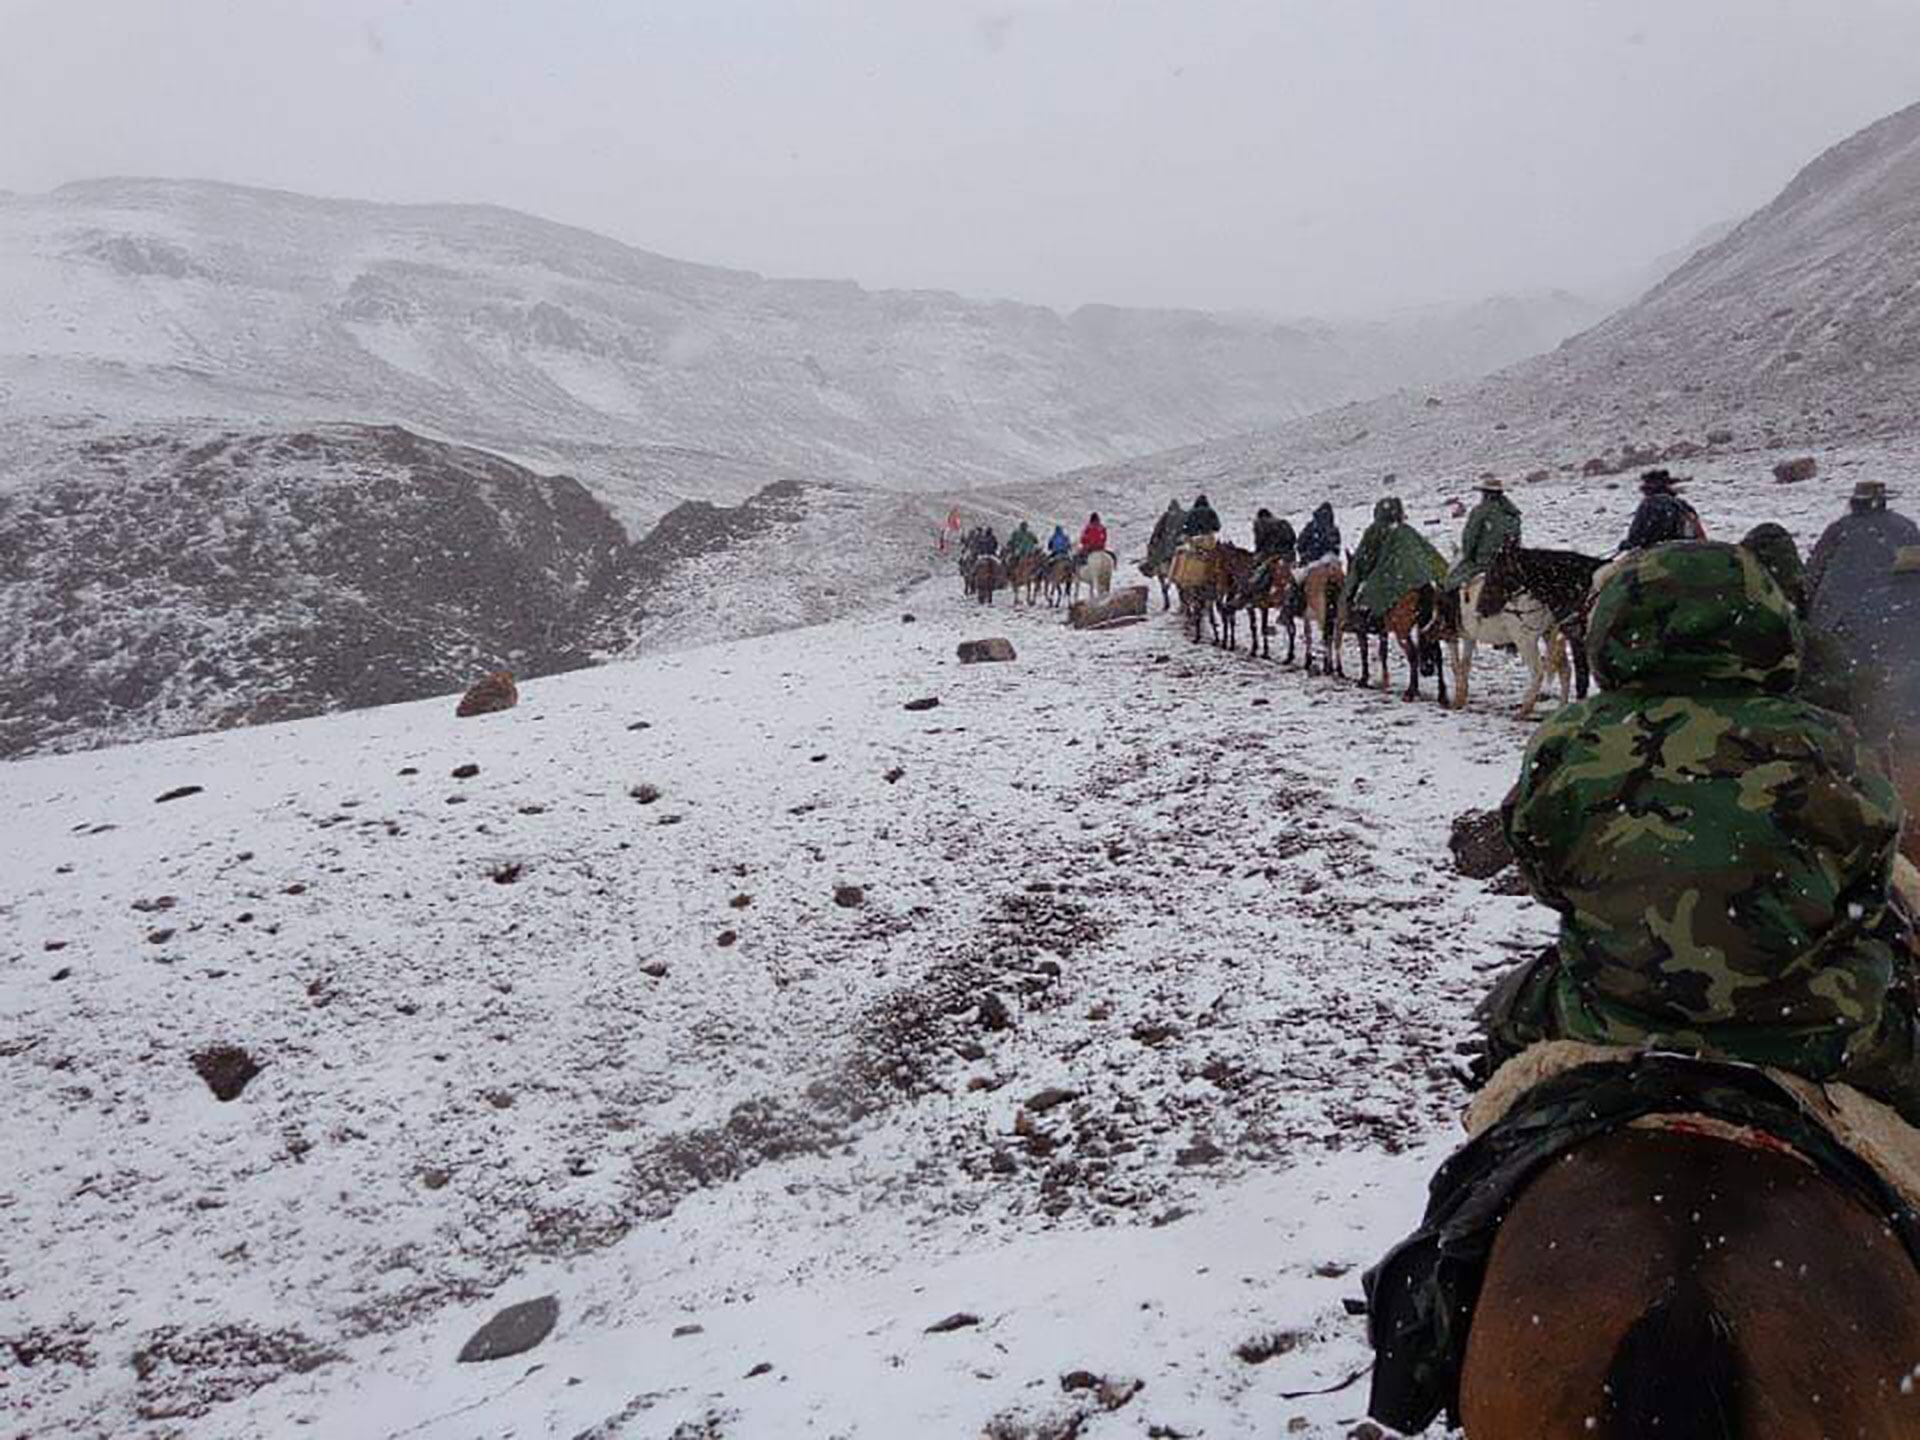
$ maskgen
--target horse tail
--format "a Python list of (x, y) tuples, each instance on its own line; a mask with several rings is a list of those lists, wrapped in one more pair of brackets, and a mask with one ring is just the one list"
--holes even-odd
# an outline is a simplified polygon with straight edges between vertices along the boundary
[(1653, 1435), (1663, 1440), (1740, 1440), (1743, 1434), (1741, 1366), (1730, 1322), (1720, 1314), (1696, 1276), (1687, 1273), (1667, 1289), (1624, 1334), (1614, 1354), (1605, 1384), (1610, 1403), (1603, 1434), (1613, 1440), (1642, 1440)]

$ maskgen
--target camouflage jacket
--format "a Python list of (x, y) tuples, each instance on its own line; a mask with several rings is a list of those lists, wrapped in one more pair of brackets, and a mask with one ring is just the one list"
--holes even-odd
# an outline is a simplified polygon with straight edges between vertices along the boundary
[(1506, 813), (1508, 835), (1533, 893), (1561, 913), (1555, 1029), (1570, 1038), (1632, 1045), (1650, 1040), (1728, 1057), (1791, 1063), (1808, 1072), (1838, 1073), (1853, 1039), (1878, 1024), (1896, 964), (1887, 890), (1902, 816), (1895, 791), (1868, 762), (1849, 723), (1794, 696), (1802, 632), (1792, 607), (1750, 552), (1724, 543), (1682, 542), (1636, 555), (1604, 588), (1594, 604), (1588, 645), (1603, 694), (1559, 711), (1533, 738)]

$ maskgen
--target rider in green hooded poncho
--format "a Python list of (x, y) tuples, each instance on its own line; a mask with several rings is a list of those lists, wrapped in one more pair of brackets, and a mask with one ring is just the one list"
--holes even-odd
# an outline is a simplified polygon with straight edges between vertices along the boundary
[(1497, 555), (1509, 544), (1519, 544), (1522, 537), (1522, 518), (1519, 509), (1505, 493), (1503, 484), (1497, 479), (1488, 479), (1480, 485), (1481, 498), (1469, 515), (1462, 532), (1459, 558), (1449, 572), (1446, 583), (1451, 588), (1457, 588), (1488, 569)]
[(1373, 519), (1354, 553), (1342, 596), (1348, 608), (1383, 617), (1400, 599), (1420, 586), (1442, 580), (1448, 567), (1438, 550), (1406, 521), (1403, 503), (1391, 496), (1377, 503)]
[(1557, 949), (1505, 990), (1492, 1019), (1488, 1060), (1496, 1064), (1536, 1040), (1554, 1038), (1691, 1051), (1855, 1084), (1920, 1123), (1920, 1080), (1906, 932), (1889, 905), (1890, 873), (1903, 818), (1901, 804), (1846, 721), (1797, 697), (1802, 627), (1792, 605), (1749, 550), (1729, 544), (1678, 541), (1639, 554), (1605, 585), (1593, 607), (1588, 645), (1602, 694), (1562, 709), (1534, 735), (1506, 813), (1507, 833), (1532, 892), (1561, 915)]

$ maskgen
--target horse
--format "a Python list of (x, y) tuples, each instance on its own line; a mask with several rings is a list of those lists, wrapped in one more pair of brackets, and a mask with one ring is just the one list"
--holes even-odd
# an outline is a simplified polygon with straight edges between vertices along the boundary
[(1071, 557), (1062, 554), (1050, 556), (1047, 560), (1043, 572), (1043, 589), (1050, 607), (1057, 608), (1063, 598), (1071, 600), (1075, 582), (1075, 567)]
[(1284, 664), (1294, 664), (1295, 649), (1293, 621), (1290, 609), (1294, 584), (1291, 563), (1281, 557), (1272, 560), (1266, 587), (1246, 597), (1245, 606), (1249, 610), (1250, 652), (1258, 652), (1262, 658), (1271, 659), (1270, 641), (1273, 625), (1272, 617), (1275, 610), (1279, 612), (1287, 633), (1288, 647)]
[(1203, 615), (1212, 629), (1215, 645), (1219, 643), (1220, 631), (1216, 610), (1218, 572), (1213, 559), (1213, 550), (1218, 547), (1197, 545), (1180, 547), (1169, 563), (1168, 574), (1180, 595), (1182, 612), (1191, 619), (1193, 643), (1199, 643), (1201, 622)]
[(1046, 560), (1040, 553), (1029, 551), (1005, 564), (1006, 583), (1012, 592), (1014, 605), (1020, 605), (1023, 590), (1029, 606), (1037, 605), (1040, 587), (1045, 574)]
[(1455, 679), (1454, 708), (1464, 709), (1468, 702), (1470, 679), (1476, 650), (1479, 645), (1511, 645), (1528, 669), (1529, 685), (1516, 717), (1530, 720), (1548, 674), (1558, 677), (1562, 705), (1569, 700), (1572, 670), (1566, 659), (1566, 644), (1547, 605), (1529, 592), (1512, 593), (1505, 607), (1492, 616), (1483, 614), (1478, 603), (1486, 582), (1484, 576), (1474, 576), (1458, 589), (1443, 592), (1440, 598), (1442, 629)]
[(1586, 648), (1586, 629), (1595, 575), (1604, 561), (1571, 551), (1526, 549), (1511, 541), (1495, 555), (1485, 575), (1475, 608), (1481, 618), (1492, 618), (1510, 607), (1517, 595), (1530, 595), (1545, 607), (1572, 650), (1577, 696), (1585, 700), (1590, 690), (1590, 668)]
[(1237, 620), (1239, 607), (1232, 598), (1244, 587), (1258, 562), (1258, 555), (1229, 542), (1219, 542), (1209, 551), (1213, 568), (1212, 601), (1219, 615), (1219, 623), (1216, 629), (1216, 644), (1226, 650), (1237, 650)]
[(1294, 663), (1293, 620), (1300, 619), (1305, 642), (1305, 674), (1314, 675), (1314, 637), (1317, 629), (1320, 638), (1324, 674), (1345, 675), (1338, 632), (1340, 613), (1339, 597), (1345, 582), (1345, 571), (1335, 559), (1312, 565), (1296, 576), (1284, 612), (1288, 626), (1289, 649), (1285, 664)]
[(1920, 1272), (1882, 1217), (1792, 1152), (1693, 1129), (1626, 1129), (1580, 1145), (1525, 1185), (1499, 1226), (1471, 1321), (1459, 1386), (1459, 1408), (1468, 1440), (1803, 1440), (1803, 1436), (1895, 1440), (1920, 1434)]
[(1397, 640), (1408, 663), (1409, 679), (1401, 698), (1410, 701), (1420, 699), (1419, 683), (1421, 675), (1434, 675), (1440, 705), (1449, 706), (1444, 665), (1441, 661), (1440, 642), (1445, 629), (1440, 616), (1439, 586), (1430, 582), (1409, 591), (1383, 614), (1353, 609), (1342, 602), (1340, 628), (1343, 636), (1350, 630), (1357, 638), (1362, 669), (1357, 682), (1362, 688), (1371, 685), (1368, 639), (1377, 635), (1382, 691), (1390, 689), (1388, 638)]
[(1109, 551), (1100, 550), (1081, 553), (1074, 563), (1074, 587), (1076, 599), (1079, 586), (1086, 587), (1089, 598), (1105, 598), (1110, 594), (1115, 567), (1115, 558)]
[(995, 591), (1007, 584), (1007, 569), (999, 557), (989, 554), (978, 556), (974, 562), (969, 577), (971, 592), (981, 604), (992, 605)]

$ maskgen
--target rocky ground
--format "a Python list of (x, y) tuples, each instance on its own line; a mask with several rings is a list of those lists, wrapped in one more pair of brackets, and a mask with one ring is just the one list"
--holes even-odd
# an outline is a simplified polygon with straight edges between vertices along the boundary
[[(1366, 1265), (1412, 1220), (1459, 1101), (1454, 1052), (1486, 975), (1544, 934), (1542, 911), (1450, 870), (1449, 821), (1506, 789), (1526, 730), (1504, 714), (1518, 671), (1496, 660), (1486, 709), (1458, 716), (1189, 644), (1169, 617), (1105, 635), (1068, 632), (1055, 613), (972, 607), (942, 578), (880, 615), (537, 681), (514, 712), (457, 722), (450, 700), (10, 765), (9, 899), (0, 912), (0, 1050), (25, 1166), (4, 1176), (5, 1433), (96, 1435), (1006, 1435), (1347, 1434), (1365, 1410), (1365, 1380), (1319, 1397), (1365, 1364), (1361, 1325), (1342, 1310)], [(551, 1331), (526, 1359), (459, 1363), (460, 1350), (502, 1305), (552, 1296)], [(998, 632), (1015, 642), (1013, 664), (959, 666), (957, 641)]]

